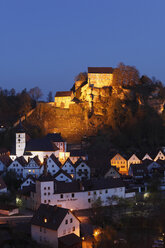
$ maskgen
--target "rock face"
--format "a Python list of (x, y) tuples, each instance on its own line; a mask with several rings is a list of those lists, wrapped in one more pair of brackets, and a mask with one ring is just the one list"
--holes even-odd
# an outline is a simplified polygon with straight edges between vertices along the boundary
[(32, 115), (27, 118), (26, 122), (31, 125), (38, 126), (44, 130), (45, 134), (51, 132), (60, 132), (63, 138), (67, 140), (67, 142), (74, 142), (76, 143), (81, 141), (84, 136), (95, 135), (99, 129), (103, 127), (107, 119), (104, 106), (100, 101), (93, 103), (93, 113), (91, 110), (89, 102), (85, 101), (86, 102), (71, 104), (69, 107), (69, 109), (59, 108), (52, 104), (46, 103), (39, 103), (36, 108)]

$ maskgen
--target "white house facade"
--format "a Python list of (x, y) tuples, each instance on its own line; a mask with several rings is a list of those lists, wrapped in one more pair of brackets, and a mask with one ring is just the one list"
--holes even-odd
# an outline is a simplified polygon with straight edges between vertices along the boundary
[(69, 235), (74, 235), (78, 237), (80, 236), (80, 221), (74, 216), (72, 212), (68, 209), (61, 208), (57, 206), (52, 206), (44, 204), (41, 204), (33, 217), (31, 221), (31, 233), (32, 239), (39, 243), (47, 245), (51, 245), (51, 247), (58, 248), (59, 238)]

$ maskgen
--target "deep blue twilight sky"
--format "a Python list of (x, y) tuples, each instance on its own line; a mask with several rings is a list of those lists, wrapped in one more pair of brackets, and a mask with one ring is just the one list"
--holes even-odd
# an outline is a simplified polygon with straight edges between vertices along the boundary
[(50, 90), (54, 93), (59, 90), (69, 90), (73, 84), (74, 78), (80, 71), (87, 71), (87, 66), (117, 66), (119, 62), (123, 62), (128, 65), (136, 66), (140, 73), (155, 77), (165, 83), (165, 0), (0, 0), (0, 87), (11, 89), (13, 86), (18, 92), (25, 88), (29, 89), (35, 86), (39, 86), (46, 95)]

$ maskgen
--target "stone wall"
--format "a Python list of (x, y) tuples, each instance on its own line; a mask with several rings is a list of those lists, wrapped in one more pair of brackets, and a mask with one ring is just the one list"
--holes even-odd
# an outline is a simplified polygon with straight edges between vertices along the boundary
[(114, 74), (106, 73), (108, 74), (104, 73), (88, 73), (88, 82), (89, 84), (93, 84), (95, 86), (93, 87), (100, 88), (110, 86), (112, 85), (113, 75)]

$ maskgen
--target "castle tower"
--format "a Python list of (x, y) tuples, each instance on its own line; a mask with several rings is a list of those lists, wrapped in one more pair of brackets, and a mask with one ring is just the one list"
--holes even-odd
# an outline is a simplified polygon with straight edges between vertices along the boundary
[(23, 155), (24, 153), (25, 148), (26, 144), (26, 134), (24, 129), (23, 129), (21, 121), (20, 122), (18, 128), (16, 132), (16, 156), (19, 157)]

